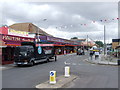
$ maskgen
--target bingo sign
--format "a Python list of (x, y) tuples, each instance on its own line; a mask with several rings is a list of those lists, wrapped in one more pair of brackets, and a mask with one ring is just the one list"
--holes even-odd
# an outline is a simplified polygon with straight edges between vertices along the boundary
[(41, 46), (38, 46), (38, 54), (41, 54), (42, 52), (42, 50)]

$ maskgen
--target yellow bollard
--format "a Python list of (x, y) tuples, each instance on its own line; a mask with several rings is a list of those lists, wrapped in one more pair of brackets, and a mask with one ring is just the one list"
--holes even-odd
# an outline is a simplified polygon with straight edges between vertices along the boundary
[(70, 68), (71, 67), (67, 66), (65, 68), (65, 77), (69, 77), (70, 75)]
[(52, 84), (56, 84), (56, 71), (50, 71), (50, 76), (49, 81), (50, 79), (49, 83)]

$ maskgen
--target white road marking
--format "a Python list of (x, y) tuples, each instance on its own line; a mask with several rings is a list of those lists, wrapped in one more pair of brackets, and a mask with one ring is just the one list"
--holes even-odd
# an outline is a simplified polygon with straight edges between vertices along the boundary
[(76, 63), (72, 63), (72, 65), (78, 65)]
[(70, 65), (71, 63), (64, 62), (65, 65)]

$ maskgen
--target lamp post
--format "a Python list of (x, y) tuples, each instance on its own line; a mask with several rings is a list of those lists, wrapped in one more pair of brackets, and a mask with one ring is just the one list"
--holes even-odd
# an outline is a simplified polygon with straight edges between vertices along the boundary
[(105, 24), (104, 27), (104, 56), (106, 53), (106, 35)]

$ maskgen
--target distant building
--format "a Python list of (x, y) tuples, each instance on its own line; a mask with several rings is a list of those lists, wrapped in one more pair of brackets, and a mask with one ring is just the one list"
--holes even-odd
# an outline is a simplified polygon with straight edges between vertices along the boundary
[(120, 39), (112, 39), (112, 49), (114, 49), (119, 45)]
[(95, 45), (96, 47), (96, 44), (92, 41), (89, 40), (87, 43), (87, 39), (72, 39), (70, 40), (78, 42), (83, 46), (90, 46), (91, 47)]
[(111, 50), (112, 48), (112, 44), (107, 44), (106, 46), (107, 50)]

